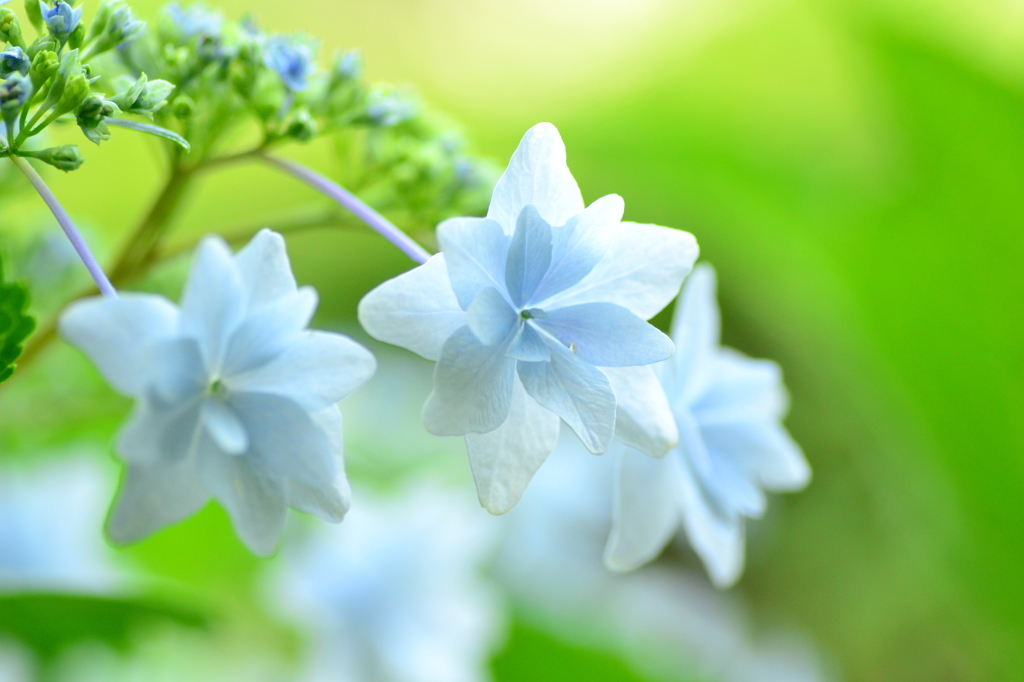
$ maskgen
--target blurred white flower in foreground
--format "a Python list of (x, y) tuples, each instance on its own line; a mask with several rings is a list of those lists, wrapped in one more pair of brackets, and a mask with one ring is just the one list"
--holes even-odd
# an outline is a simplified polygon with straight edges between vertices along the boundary
[(479, 576), (479, 570), (492, 549), (494, 525), (461, 491), (423, 485), (386, 500), (359, 493), (358, 503), (342, 526), (318, 529), (304, 547), (286, 547), (272, 593), (277, 609), (309, 631), (313, 640), (307, 679), (319, 682), (475, 682), (488, 679), (488, 660), (503, 631), (504, 617), (496, 590)]
[(60, 459), (41, 467), (23, 469), (8, 465), (0, 470), (0, 592), (33, 590), (98, 592), (115, 587), (123, 576), (112, 561), (112, 552), (103, 541), (101, 530), (111, 486), (98, 465), (89, 459)]
[(668, 396), (678, 426), (680, 441), (668, 456), (657, 460), (628, 447), (623, 449), (619, 461), (614, 524), (605, 555), (606, 564), (613, 570), (631, 570), (658, 556), (682, 523), (692, 546), (702, 558), (715, 585), (726, 588), (738, 579), (744, 564), (744, 517), (760, 517), (766, 509), (765, 491), (794, 491), (807, 485), (811, 472), (799, 447), (780, 423), (788, 408), (788, 399), (777, 363), (751, 359), (719, 345), (720, 325), (713, 268), (702, 264), (689, 277), (677, 306), (672, 332), (677, 348), (676, 356), (655, 368)]
[(137, 399), (136, 410), (118, 438), (117, 449), (129, 468), (108, 527), (116, 542), (134, 542), (199, 510), (212, 495), (225, 506), (242, 541), (256, 554), (269, 554), (276, 545), (289, 506), (335, 523), (343, 519), (351, 498), (342, 456), (340, 400), (370, 378), (376, 365), (370, 352), (343, 335), (306, 329), (318, 302), (313, 289), (296, 287), (282, 236), (265, 229), (234, 257), (220, 238), (206, 238), (198, 249), (180, 309), (161, 296), (140, 293), (74, 303), (60, 319), (63, 337), (85, 353), (117, 391)]
[(18, 642), (0, 637), (0, 682), (29, 682), (34, 679), (34, 662), (31, 652)]
[(594, 458), (568, 433), (515, 509), (505, 517), (505, 533), (495, 565), (501, 580), (524, 607), (523, 613), (547, 630), (585, 646), (614, 649), (639, 671), (658, 679), (707, 679), (725, 682), (820, 682), (831, 679), (811, 645), (798, 633), (776, 630), (756, 635), (740, 602), (732, 595), (714, 590), (703, 577), (681, 565), (654, 565), (626, 575), (608, 572), (602, 562), (603, 548), (612, 519), (611, 497), (615, 480), (614, 458)]
[(618, 421), (620, 437), (656, 456), (665, 454), (678, 440), (674, 421), (648, 365), (670, 357), (674, 344), (647, 321), (674, 298), (698, 254), (696, 242), (688, 233), (658, 226), (622, 222), (623, 198), (610, 194), (585, 207), (579, 189), (566, 164), (565, 147), (554, 125), (541, 123), (527, 132), (494, 190), (487, 218), (453, 218), (438, 226), (437, 235), (442, 252), (422, 265), (373, 289), (359, 304), (359, 319), (371, 337), (404, 347), (436, 362), (432, 392), (422, 411), (425, 428), (436, 435), (464, 435), (480, 501), (492, 513), (504, 513), (514, 506), (537, 469), (555, 447), (561, 418), (575, 431), (591, 452), (601, 453), (608, 449)]

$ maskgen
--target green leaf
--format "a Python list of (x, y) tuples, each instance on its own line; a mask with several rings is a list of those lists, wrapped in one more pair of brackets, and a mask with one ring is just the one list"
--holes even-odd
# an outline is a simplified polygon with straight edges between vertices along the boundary
[(186, 151), (190, 150), (190, 145), (188, 141), (180, 135), (169, 130), (158, 126), (125, 119), (108, 118), (104, 121), (109, 125), (114, 125), (127, 128), (133, 130), (150, 134), (169, 140), (183, 147)]
[(42, 658), (50, 659), (66, 646), (84, 640), (99, 640), (119, 650), (125, 650), (130, 646), (133, 634), (143, 628), (166, 624), (192, 628), (206, 628), (210, 623), (210, 618), (205, 614), (150, 598), (136, 597), (106, 597), (90, 595), (66, 594), (21, 593), (0, 595), (0, 635), (13, 637), (31, 648)]
[(5, 282), (2, 264), (0, 262), (0, 384), (5, 381), (14, 373), (14, 362), (22, 353), (23, 343), (35, 328), (35, 320), (27, 312), (29, 300), (27, 288), (22, 284)]

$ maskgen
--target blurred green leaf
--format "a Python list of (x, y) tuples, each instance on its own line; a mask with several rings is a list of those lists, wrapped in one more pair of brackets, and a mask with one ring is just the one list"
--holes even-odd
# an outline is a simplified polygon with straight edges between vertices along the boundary
[(190, 628), (204, 628), (209, 625), (210, 617), (196, 611), (147, 598), (124, 597), (120, 598), (69, 594), (12, 594), (0, 596), (0, 635), (8, 635), (31, 647), (41, 658), (50, 659), (68, 645), (85, 640), (99, 640), (119, 650), (125, 650), (130, 646), (133, 634), (144, 628), (159, 625), (174, 625)]
[(14, 372), (14, 362), (22, 353), (24, 340), (31, 334), (35, 327), (35, 320), (27, 312), (29, 297), (28, 289), (23, 285), (16, 283), (6, 283), (4, 278), (3, 266), (0, 262), (0, 383), (6, 381)]

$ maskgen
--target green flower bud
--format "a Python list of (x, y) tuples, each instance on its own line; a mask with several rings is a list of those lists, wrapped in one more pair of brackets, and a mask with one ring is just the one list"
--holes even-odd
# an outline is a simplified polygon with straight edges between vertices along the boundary
[(98, 145), (102, 141), (110, 138), (109, 128), (105, 122), (107, 118), (114, 117), (121, 113), (119, 108), (113, 101), (109, 100), (98, 94), (91, 94), (83, 101), (76, 114), (77, 123), (85, 136), (91, 141)]
[(37, 88), (41, 88), (52, 77), (57, 73), (60, 63), (57, 54), (51, 51), (41, 51), (36, 54), (32, 61), (29, 74)]
[(79, 23), (69, 36), (67, 42), (68, 47), (72, 49), (77, 49), (82, 46), (86, 34), (85, 29), (85, 24)]
[(59, 145), (60, 146), (26, 154), (66, 172), (76, 170), (83, 164), (85, 160), (77, 146), (72, 144)]
[(313, 139), (317, 134), (318, 130), (316, 122), (306, 108), (299, 108), (292, 113), (287, 124), (285, 135), (302, 142), (307, 142)]
[(11, 10), (7, 8), (0, 8), (0, 41), (4, 41), (10, 45), (24, 49), (27, 47), (22, 33), (17, 15)]
[(37, 0), (25, 0), (25, 12), (30, 22), (35, 28), (38, 34), (43, 32), (44, 22), (39, 1)]
[(91, 88), (90, 82), (85, 73), (80, 73), (68, 80), (57, 106), (53, 115), (59, 116), (72, 111), (78, 108), (90, 94)]
[(166, 81), (160, 80), (149, 81), (144, 73), (124, 91), (116, 95), (111, 99), (123, 112), (141, 115), (151, 118), (153, 114), (165, 105), (168, 98), (175, 86)]
[(141, 33), (145, 26), (145, 22), (137, 20), (124, 0), (102, 0), (89, 31), (85, 43), (89, 46), (86, 54), (89, 58), (115, 48), (122, 44), (135, 38)]
[(42, 51), (58, 52), (62, 47), (58, 39), (49, 35), (38, 37), (26, 50), (28, 56), (34, 59), (35, 55)]
[(172, 107), (172, 112), (174, 116), (180, 120), (187, 120), (193, 116), (195, 109), (195, 104), (193, 100), (186, 95), (180, 95), (175, 98)]

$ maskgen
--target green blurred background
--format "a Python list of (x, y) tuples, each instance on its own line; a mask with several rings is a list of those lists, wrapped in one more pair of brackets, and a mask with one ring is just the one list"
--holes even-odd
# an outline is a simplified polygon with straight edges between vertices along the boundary
[[(424, 98), (461, 121), (478, 152), (504, 163), (527, 127), (545, 119), (559, 126), (587, 202), (612, 191), (626, 199), (627, 219), (681, 227), (696, 235), (706, 259), (719, 268), (725, 341), (747, 353), (780, 361), (794, 400), (789, 425), (816, 473), (808, 490), (784, 498), (752, 539), (748, 570), (736, 589), (760, 626), (780, 622), (803, 629), (845, 680), (1024, 680), (1024, 32), (1024, 5), (1013, 0), (395, 0), (288, 3), (217, 1), (229, 18), (253, 10), (264, 27), (279, 31), (306, 30), (322, 39), (322, 56), (338, 48), (361, 47), (371, 79), (414, 84)], [(119, 134), (73, 175), (51, 175), (54, 189), (78, 218), (114, 243), (137, 220), (158, 185), (160, 169), (147, 141)], [(358, 300), (372, 285), (409, 267), (399, 252), (369, 234), (320, 233), (293, 237), (289, 244), (299, 279), (319, 287), (324, 320), (351, 320)], [(128, 552), (170, 578), (229, 594), (259, 565), (234, 542), (221, 512), (210, 510)], [(283, 208), (319, 202), (309, 190), (260, 168), (247, 167), (207, 177), (175, 229), (179, 236), (244, 225)], [(604, 653), (582, 651), (523, 625), (494, 664), (498, 680), (633, 680), (635, 675)], [(107, 440), (127, 404), (98, 389), (96, 395), (59, 397), (73, 414), (76, 401), (101, 400), (90, 414), (97, 441)], [(324, 171), (332, 169), (329, 144), (286, 151)], [(186, 543), (212, 558), (198, 564), (176, 551)], [(155, 0), (132, 3), (144, 18), (159, 7)]]

